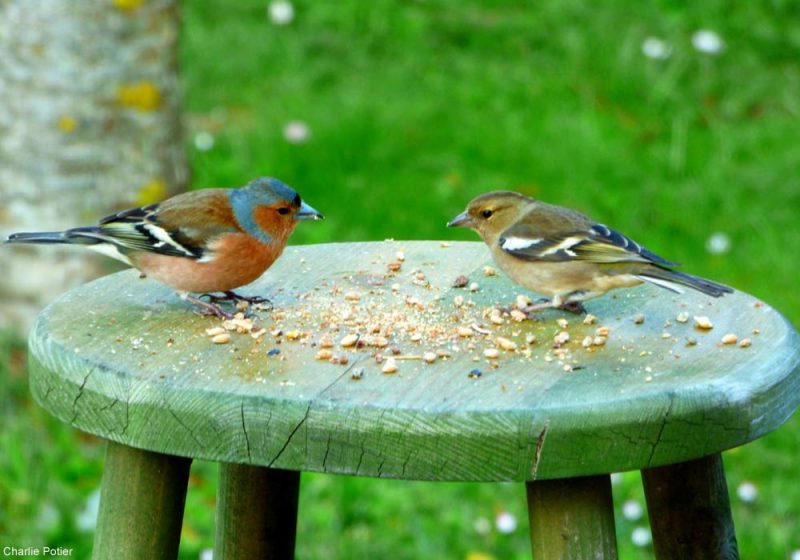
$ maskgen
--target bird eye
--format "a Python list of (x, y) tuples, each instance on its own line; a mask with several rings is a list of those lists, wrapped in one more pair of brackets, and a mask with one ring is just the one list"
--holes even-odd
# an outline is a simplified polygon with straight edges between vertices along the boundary
[(278, 208), (277, 212), (282, 215), (286, 215), (290, 213), (291, 210), (287, 207), (280, 207), (282, 208)]
[(486, 219), (490, 218), (493, 214), (493, 210), (489, 209), (486, 209), (481, 212), (482, 217)]

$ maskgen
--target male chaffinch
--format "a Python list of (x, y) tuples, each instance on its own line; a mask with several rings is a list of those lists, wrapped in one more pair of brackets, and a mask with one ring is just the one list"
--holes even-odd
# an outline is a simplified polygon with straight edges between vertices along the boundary
[(681, 286), (689, 287), (714, 297), (733, 292), (731, 288), (708, 280), (672, 270), (677, 264), (663, 259), (624, 235), (573, 210), (541, 202), (515, 192), (500, 191), (484, 194), (472, 200), (464, 211), (446, 225), (472, 228), (487, 244), (496, 263), (513, 281), (530, 290), (552, 296), (552, 301), (528, 307), (529, 312), (553, 307), (583, 313), (583, 301), (599, 296), (612, 289), (636, 286), (645, 281), (681, 294)]
[[(182, 298), (201, 307), (205, 314), (231, 317), (214, 302), (226, 300), (266, 301), (261, 298), (247, 298), (231, 291), (255, 280), (269, 268), (282, 252), (298, 221), (323, 219), (322, 214), (303, 202), (296, 191), (275, 178), (258, 178), (238, 189), (207, 189), (183, 193), (162, 202), (123, 211), (102, 219), (96, 226), (80, 227), (60, 232), (15, 233), (9, 236), (5, 243), (77, 244), (110, 256), (138, 269), (145, 275), (174, 288)], [(224, 297), (209, 295), (210, 303), (191, 296), (190, 292), (204, 294), (223, 291)]]

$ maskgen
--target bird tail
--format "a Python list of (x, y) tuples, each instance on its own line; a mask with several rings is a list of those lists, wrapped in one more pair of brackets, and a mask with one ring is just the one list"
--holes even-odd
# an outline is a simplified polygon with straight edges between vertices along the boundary
[(24, 232), (11, 234), (5, 241), (5, 243), (40, 244), (71, 244), (94, 245), (105, 241), (97, 234), (100, 234), (98, 228), (92, 227), (84, 227), (82, 228), (76, 228), (60, 232)]
[(686, 286), (713, 297), (719, 297), (727, 293), (732, 293), (733, 289), (727, 286), (699, 277), (676, 271), (654, 267), (645, 271), (641, 272), (637, 275), (640, 279), (661, 287), (679, 293), (683, 293), (679, 286)]

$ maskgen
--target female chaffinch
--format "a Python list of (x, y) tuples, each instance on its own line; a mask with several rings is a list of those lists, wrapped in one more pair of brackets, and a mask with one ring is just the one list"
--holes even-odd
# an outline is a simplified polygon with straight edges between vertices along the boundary
[[(9, 236), (5, 243), (77, 244), (110, 256), (138, 269), (145, 275), (174, 288), (182, 298), (201, 307), (205, 314), (231, 317), (214, 302), (226, 300), (266, 301), (261, 298), (247, 298), (231, 291), (253, 281), (266, 271), (281, 254), (298, 221), (323, 219), (322, 214), (303, 202), (299, 194), (279, 180), (272, 178), (257, 178), (239, 189), (207, 189), (183, 193), (159, 203), (123, 211), (100, 220), (97, 226), (80, 227), (60, 232), (15, 233)], [(190, 292), (205, 294), (222, 291), (225, 296), (209, 296), (210, 302), (191, 296)]]
[(582, 302), (601, 295), (612, 289), (636, 286), (645, 281), (681, 294), (681, 286), (689, 287), (714, 297), (733, 292), (731, 288), (705, 279), (672, 270), (677, 264), (663, 259), (624, 235), (573, 210), (544, 203), (515, 192), (499, 191), (481, 195), (470, 202), (466, 210), (446, 225), (472, 228), (479, 234), (489, 247), (494, 260), (513, 281), (530, 290), (552, 296), (552, 301), (528, 307), (529, 312), (553, 307), (583, 313)]

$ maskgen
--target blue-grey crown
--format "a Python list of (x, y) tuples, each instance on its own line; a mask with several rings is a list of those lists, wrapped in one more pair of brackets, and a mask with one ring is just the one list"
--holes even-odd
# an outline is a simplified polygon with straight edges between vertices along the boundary
[(283, 200), (290, 203), (300, 205), (300, 196), (296, 191), (281, 181), (271, 177), (260, 177), (249, 182), (244, 190), (250, 191), (257, 199), (259, 204), (271, 204)]

